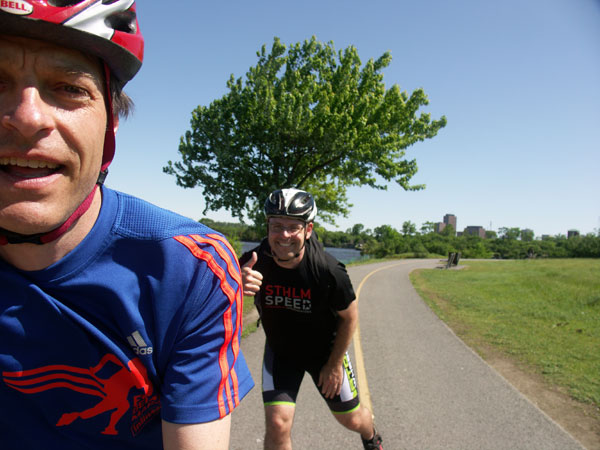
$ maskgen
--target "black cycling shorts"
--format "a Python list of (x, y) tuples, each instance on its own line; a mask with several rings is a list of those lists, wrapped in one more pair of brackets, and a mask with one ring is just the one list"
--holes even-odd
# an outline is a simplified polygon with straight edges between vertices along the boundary
[(327, 403), (330, 410), (335, 414), (343, 414), (352, 412), (358, 409), (360, 403), (354, 374), (348, 353), (345, 354), (343, 362), (345, 376), (340, 394), (331, 399), (324, 397), (318, 385), (320, 369), (322, 365), (313, 365), (301, 364), (286, 358), (278, 358), (272, 351), (269, 346), (265, 343), (262, 378), (263, 401), (265, 406), (281, 404), (295, 405), (300, 386), (305, 372), (310, 374), (317, 389)]

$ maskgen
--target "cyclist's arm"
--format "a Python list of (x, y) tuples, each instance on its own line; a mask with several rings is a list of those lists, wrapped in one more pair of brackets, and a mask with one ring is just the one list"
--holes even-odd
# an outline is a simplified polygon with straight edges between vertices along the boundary
[(349, 347), (358, 322), (358, 301), (352, 301), (346, 310), (338, 311), (339, 318), (336, 337), (334, 343), (332, 352), (329, 359), (330, 361), (338, 363), (341, 365), (345, 354)]
[(165, 450), (227, 450), (229, 446), (231, 415), (227, 415), (222, 419), (207, 423), (191, 424), (176, 424), (162, 420), (163, 444)]
[(337, 333), (334, 342), (333, 348), (327, 363), (321, 370), (319, 384), (326, 397), (331, 398), (340, 393), (342, 385), (343, 373), (342, 365), (344, 356), (349, 347), (358, 322), (358, 310), (357, 301), (352, 301), (346, 310), (338, 311), (339, 316), (338, 321)]

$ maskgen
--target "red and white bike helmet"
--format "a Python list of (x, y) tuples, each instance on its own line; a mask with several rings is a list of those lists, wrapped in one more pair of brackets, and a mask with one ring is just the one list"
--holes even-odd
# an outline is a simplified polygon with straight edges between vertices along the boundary
[[(0, 2), (0, 34), (21, 36), (50, 42), (96, 56), (105, 63), (108, 121), (103, 154), (102, 165), (99, 169), (99, 183), (101, 183), (114, 156), (115, 142), (110, 85), (111, 76), (123, 86), (134, 77), (142, 65), (144, 49), (144, 41), (138, 25), (135, 0), (13, 0)], [(36, 235), (23, 235), (0, 229), (0, 245), (10, 243), (29, 243), (44, 244), (61, 236), (89, 207), (95, 191), (96, 187), (66, 222), (54, 230)]]

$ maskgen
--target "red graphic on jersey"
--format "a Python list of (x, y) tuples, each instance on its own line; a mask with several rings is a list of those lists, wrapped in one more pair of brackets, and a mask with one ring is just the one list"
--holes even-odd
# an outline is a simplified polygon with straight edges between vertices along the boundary
[(266, 295), (272, 295), (292, 298), (311, 299), (311, 292), (310, 288), (307, 289), (301, 288), (276, 285), (268, 284), (270, 285), (266, 285), (265, 290)]
[[(132, 388), (143, 389), (144, 395), (136, 396), (134, 416), (145, 423), (132, 424), (132, 432), (136, 433), (157, 413), (160, 408), (157, 397), (153, 395), (153, 389), (148, 377), (146, 369), (138, 358), (131, 359), (126, 366), (115, 356), (107, 353), (95, 367), (87, 368), (80, 368), (63, 365), (50, 365), (36, 369), (14, 372), (3, 372), (3, 378), (6, 384), (14, 389), (27, 394), (33, 394), (57, 388), (64, 388), (84, 394), (102, 398), (95, 406), (81, 412), (72, 412), (64, 413), (57, 422), (56, 426), (66, 426), (71, 424), (77, 419), (88, 419), (111, 411), (109, 425), (103, 430), (102, 434), (117, 435), (116, 425), (131, 406), (127, 396)], [(105, 380), (97, 375), (110, 361), (120, 368)], [(144, 406), (145, 412), (138, 411), (139, 406)], [(140, 397), (146, 397), (147, 401), (140, 401)]]
[(267, 309), (284, 309), (298, 313), (312, 314), (312, 309), (311, 290), (302, 288), (283, 286), (279, 285), (267, 284), (265, 287), (265, 294), (262, 306)]

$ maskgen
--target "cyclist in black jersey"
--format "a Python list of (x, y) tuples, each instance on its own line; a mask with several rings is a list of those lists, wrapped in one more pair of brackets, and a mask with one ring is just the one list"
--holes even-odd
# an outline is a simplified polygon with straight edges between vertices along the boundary
[(382, 439), (375, 429), (371, 412), (360, 404), (352, 367), (347, 351), (358, 320), (358, 308), (353, 289), (344, 265), (324, 251), (313, 230), (313, 223), (317, 210), (313, 197), (307, 192), (295, 189), (280, 189), (270, 194), (265, 203), (265, 213), (267, 220), (267, 237), (257, 247), (243, 255), (240, 260), (245, 295), (254, 295), (266, 336), (263, 366), (263, 397), (266, 419), (265, 449), (292, 449), (291, 432), (297, 396), (304, 373), (308, 372), (336, 419), (345, 427), (360, 434), (365, 449), (382, 449)]

